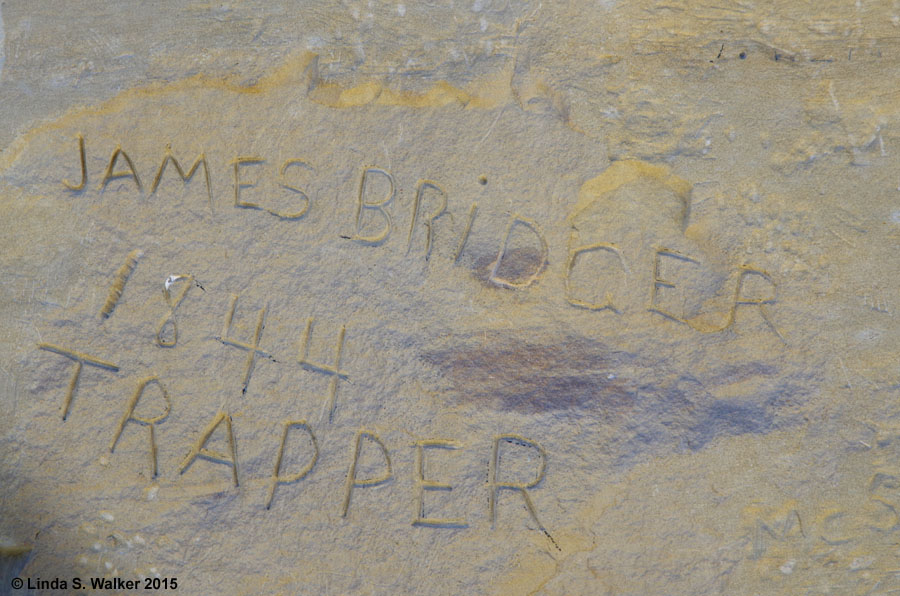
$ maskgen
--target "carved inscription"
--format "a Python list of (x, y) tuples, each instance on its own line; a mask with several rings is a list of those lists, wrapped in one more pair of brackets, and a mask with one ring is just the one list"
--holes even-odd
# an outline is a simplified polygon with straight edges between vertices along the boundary
[(771, 506), (759, 503), (746, 507), (742, 512), (743, 538), (746, 543), (746, 559), (752, 563), (754, 571), (765, 576), (773, 575), (782, 578), (793, 573), (795, 567), (807, 570), (817, 567), (834, 574), (847, 574), (848, 579), (864, 568), (863, 560), (879, 558), (883, 555), (889, 560), (893, 560), (898, 531), (900, 533), (900, 515), (894, 494), (898, 485), (897, 476), (877, 472), (867, 487), (848, 503), (822, 502), (807, 503), (791, 499)]
[[(668, 271), (677, 262), (701, 268), (710, 261), (648, 241), (640, 261), (618, 238), (582, 236), (576, 227), (555, 230), (550, 239), (572, 232), (557, 261), (550, 260), (558, 247), (551, 247), (538, 220), (513, 212), (501, 230), (475, 223), (480, 205), (467, 201), (451, 209), (451, 186), (430, 179), (418, 178), (410, 211), (402, 212), (409, 200), (391, 170), (367, 165), (362, 172), (354, 206), (355, 175), (346, 200), (347, 220), (353, 210), (351, 250), (395, 250), (399, 258), (449, 259), (452, 267), (464, 266), (463, 251), (483, 250), (482, 234), (491, 234), (488, 258), (496, 252), (487, 276), (492, 292), (525, 291), (539, 283), (563, 283), (555, 298), (561, 305), (583, 309), (582, 317), (613, 317), (626, 311), (637, 312), (662, 326), (685, 325), (701, 333), (721, 332), (734, 326), (738, 310), (759, 317), (782, 342), (787, 343), (772, 314), (778, 287), (770, 273), (750, 265), (731, 266), (722, 277), (722, 302), (731, 301), (712, 326), (667, 305), (667, 292), (689, 285)], [(235, 214), (254, 210), (284, 221), (272, 225), (288, 227), (328, 201), (312, 200), (301, 183), (314, 166), (302, 159), (287, 159), (278, 167), (263, 156), (239, 156), (230, 161)], [(545, 479), (549, 456), (541, 444), (518, 433), (494, 435), (490, 443), (486, 480), (487, 516), (492, 529), (500, 516), (501, 494), (522, 504), (536, 527), (550, 537), (532, 497)], [(461, 443), (450, 439), (418, 439), (413, 445), (413, 527), (468, 529), (471, 515), (445, 516), (431, 507), (441, 493), (462, 496), (466, 490), (454, 490), (449, 474), (427, 467), (429, 458), (466, 456)], [(277, 493), (282, 500), (293, 492), (286, 485), (312, 480), (320, 456), (318, 439), (308, 419), (292, 416), (283, 422), (272, 469), (256, 480), (265, 509), (271, 510)], [(356, 491), (393, 483), (392, 451), (375, 431), (353, 427), (350, 460), (342, 490), (335, 486), (341, 517), (347, 519), (356, 492), (357, 509), (368, 491)], [(156, 427), (173, 417), (172, 399), (158, 375), (144, 376), (126, 405), (107, 449), (113, 454), (127, 428), (148, 427), (151, 479), (160, 476)], [(351, 380), (342, 362), (347, 325), (326, 333), (325, 354), (310, 356), (314, 319), (309, 317), (301, 334), (295, 366), (328, 378), (320, 422), (334, 422), (340, 382)], [(240, 489), (235, 431), (230, 413), (220, 410), (198, 436), (183, 459), (174, 461), (179, 478), (199, 459), (230, 466), (232, 484)], [(232, 294), (218, 343), (247, 353), (241, 369), (241, 393), (246, 395), (259, 357), (283, 363), (261, 345), (269, 305), (257, 309), (246, 332), (234, 321), (240, 296)], [(155, 344), (172, 349), (179, 343), (176, 312), (196, 282), (191, 273), (167, 276), (163, 292), (168, 309), (155, 326)], [(165, 174), (175, 172), (186, 187), (202, 167), (209, 209), (214, 212), (211, 160), (202, 151), (186, 170), (167, 143), (148, 194), (159, 193)], [(125, 191), (144, 193), (136, 164), (120, 144), (111, 153), (98, 187), (101, 192), (115, 179)], [(117, 373), (117, 365), (89, 355), (43, 342), (37, 347), (71, 358), (76, 364), (62, 408), (63, 420), (68, 416), (84, 363)], [(753, 536), (753, 557), (763, 556), (767, 543), (791, 537), (800, 524), (790, 518), (758, 523)], [(105, 319), (113, 313), (142, 253), (132, 250), (116, 274), (100, 314)], [(88, 182), (85, 137), (77, 135), (81, 181), (61, 180), (66, 189), (75, 193), (84, 190)], [(289, 199), (289, 209), (275, 208), (260, 186), (266, 175), (271, 175)], [(683, 232), (688, 210), (688, 188), (676, 180), (674, 184), (679, 202), (679, 229)], [(506, 272), (518, 258), (522, 241), (531, 245), (525, 272), (516, 276)], [(823, 522), (831, 540), (840, 540), (841, 514), (835, 513)], [(575, 272), (581, 273), (596, 262), (610, 275), (587, 277), (588, 283), (573, 280)], [(138, 406), (159, 393), (163, 404), (150, 415), (137, 414)], [(636, 275), (641, 291), (639, 300), (625, 298), (629, 276)], [(220, 451), (207, 447), (215, 433), (224, 434), (228, 448)], [(631, 272), (628, 265), (638, 262), (642, 271)], [(572, 215), (585, 211), (580, 199)], [(297, 461), (284, 455), (300, 449)], [(402, 233), (392, 235), (396, 218)], [(267, 336), (266, 344), (275, 345), (273, 337)]]
[(750, 558), (755, 559), (761, 558), (767, 551), (769, 541), (786, 541), (804, 534), (803, 525), (795, 503), (788, 502), (783, 509), (769, 516), (761, 515), (756, 518), (752, 534), (752, 542)]
[(282, 187), (291, 191), (297, 195), (303, 201), (303, 207), (297, 211), (283, 214), (278, 212), (268, 211), (272, 214), (285, 219), (300, 219), (310, 210), (311, 201), (306, 192), (299, 187), (288, 184), (286, 173), (290, 167), (301, 167), (311, 171), (313, 170), (312, 166), (304, 160), (298, 159), (288, 159), (282, 165), (279, 172), (279, 182)]
[[(766, 305), (774, 304), (776, 300), (776, 285), (770, 274), (763, 270), (743, 265), (740, 269), (739, 279), (736, 287), (730, 323), (734, 321), (734, 313), (738, 306), (756, 306), (760, 314), (771, 330), (776, 335), (785, 343), (788, 343), (780, 330), (776, 327), (768, 310)], [(771, 294), (767, 296), (755, 298), (744, 296), (744, 282), (750, 276), (758, 276), (767, 282), (771, 287)]]
[(310, 205), (309, 197), (300, 189), (285, 183), (285, 173), (288, 168), (294, 166), (300, 166), (311, 167), (305, 162), (298, 159), (292, 159), (285, 161), (279, 172), (279, 179), (282, 187), (292, 191), (302, 199), (303, 207), (297, 211), (285, 212), (269, 208), (241, 198), (241, 190), (252, 187), (258, 182), (247, 183), (241, 180), (241, 166), (260, 166), (264, 165), (266, 160), (260, 157), (238, 157), (232, 162), (234, 170), (233, 169), (234, 206), (240, 208), (262, 210), (280, 219), (292, 220), (302, 218), (308, 210)]

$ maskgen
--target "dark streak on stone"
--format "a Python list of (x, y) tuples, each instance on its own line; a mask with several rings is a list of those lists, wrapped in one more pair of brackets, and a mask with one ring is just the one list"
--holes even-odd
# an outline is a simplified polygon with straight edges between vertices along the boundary
[[(694, 367), (679, 366), (665, 360), (617, 350), (596, 339), (568, 335), (549, 343), (530, 340), (526, 332), (513, 335), (493, 332), (480, 337), (472, 336), (472, 344), (424, 353), (421, 360), (438, 368), (452, 387), (447, 397), (449, 406), (467, 406), (532, 415), (547, 414), (614, 426), (617, 444), (600, 447), (621, 459), (627, 459), (651, 446), (681, 445), (692, 450), (701, 449), (720, 436), (767, 433), (795, 422), (794, 410), (801, 388), (784, 385), (767, 393), (758, 393), (753, 379), (767, 380), (777, 378), (781, 372), (776, 364), (754, 361), (730, 365), (712, 363), (702, 381), (691, 372)], [(731, 387), (747, 382), (746, 395), (724, 398), (715, 396), (716, 387), (729, 396)]]
[[(457, 389), (457, 400), (464, 402), (487, 402), (497, 409), (530, 413), (594, 407), (603, 402), (606, 406), (616, 410), (632, 407), (638, 390), (637, 385), (606, 377), (614, 372), (617, 357), (602, 345), (582, 338), (574, 338), (563, 343), (550, 345), (508, 338), (500, 338), (492, 332), (487, 338), (487, 345), (455, 348), (445, 351), (425, 353), (423, 360), (440, 368)], [(571, 370), (581, 371), (572, 375)]]

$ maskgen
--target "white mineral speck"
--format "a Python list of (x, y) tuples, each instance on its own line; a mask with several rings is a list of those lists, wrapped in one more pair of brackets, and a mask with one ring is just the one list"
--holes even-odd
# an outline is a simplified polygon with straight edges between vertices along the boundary
[(169, 290), (172, 285), (178, 281), (187, 278), (183, 275), (169, 275), (166, 279), (164, 283), (166, 290)]

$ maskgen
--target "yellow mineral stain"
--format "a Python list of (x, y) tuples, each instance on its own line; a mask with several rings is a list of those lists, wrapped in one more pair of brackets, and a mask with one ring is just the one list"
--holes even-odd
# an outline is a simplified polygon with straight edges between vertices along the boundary
[(382, 88), (381, 84), (373, 81), (340, 91), (337, 103), (331, 106), (340, 108), (366, 105), (374, 101), (381, 94)]
[(431, 87), (427, 92), (420, 94), (404, 91), (395, 91), (385, 87), (375, 102), (380, 105), (401, 106), (418, 108), (431, 107), (441, 107), (452, 104), (468, 105), (472, 98), (468, 93), (444, 81), (440, 81)]
[(692, 184), (688, 181), (676, 175), (666, 166), (653, 164), (639, 160), (623, 160), (614, 162), (601, 174), (585, 182), (579, 189), (578, 201), (566, 221), (571, 225), (581, 213), (603, 197), (630, 183), (642, 179), (653, 180), (671, 190), (675, 196), (682, 204), (682, 215), (687, 213)]
[(236, 81), (230, 78), (218, 78), (200, 74), (170, 83), (154, 83), (125, 90), (96, 106), (72, 108), (55, 120), (36, 127), (20, 135), (0, 156), (0, 172), (14, 163), (25, 148), (41, 134), (69, 127), (84, 117), (114, 114), (126, 108), (137, 99), (171, 94), (180, 92), (185, 93), (214, 90), (245, 95), (264, 95), (280, 89), (295, 87), (301, 89), (308, 99), (324, 106), (339, 109), (354, 108), (369, 105), (378, 105), (405, 108), (437, 108), (453, 105), (461, 105), (468, 109), (492, 109), (515, 101), (511, 88), (511, 67), (471, 83), (469, 92), (444, 81), (439, 81), (423, 93), (393, 90), (378, 81), (370, 81), (351, 87), (345, 87), (322, 78), (319, 74), (317, 54), (307, 51), (288, 58), (277, 68), (250, 84)]

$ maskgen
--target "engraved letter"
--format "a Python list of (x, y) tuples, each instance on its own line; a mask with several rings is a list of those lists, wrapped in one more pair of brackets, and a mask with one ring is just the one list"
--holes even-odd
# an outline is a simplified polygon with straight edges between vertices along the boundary
[(621, 315), (621, 311), (613, 303), (612, 294), (609, 290), (606, 293), (604, 302), (600, 303), (594, 303), (579, 299), (574, 297), (571, 285), (571, 277), (579, 254), (595, 251), (607, 251), (616, 256), (624, 272), (625, 265), (620, 252), (616, 245), (609, 243), (597, 243), (588, 245), (581, 246), (570, 251), (566, 269), (565, 288), (567, 302), (574, 306), (590, 310), (601, 310), (608, 309)]
[(434, 440), (424, 440), (416, 442), (416, 466), (415, 471), (416, 493), (416, 516), (412, 523), (413, 525), (443, 528), (464, 528), (469, 526), (463, 519), (451, 519), (431, 518), (425, 517), (424, 492), (440, 490), (452, 491), (451, 485), (425, 479), (425, 448), (459, 449), (460, 445), (453, 441), (436, 439)]
[(478, 207), (476, 202), (473, 202), (470, 208), (465, 227), (459, 241), (454, 257), (454, 263), (458, 262), (458, 261), (461, 256), (469, 237), (474, 220), (476, 216)]
[[(489, 469), (489, 511), (492, 527), (496, 520), (496, 503), (500, 489), (507, 489), (519, 491), (522, 495), (528, 511), (539, 527), (546, 532), (545, 528), (538, 518), (535, 508), (527, 490), (536, 486), (544, 478), (547, 458), (545, 450), (537, 443), (524, 437), (514, 434), (495, 436)], [(534, 480), (528, 483), (508, 482), (499, 482), (499, 466), (500, 446), (501, 442), (515, 443), (524, 446), (531, 447), (537, 450), (540, 456), (540, 465)]]
[[(504, 234), (497, 257), (492, 266), (489, 280), (496, 285), (512, 289), (527, 287), (537, 280), (546, 267), (548, 255), (548, 244), (536, 221), (519, 215), (514, 214), (510, 219)], [(498, 277), (497, 272), (505, 255), (512, 230), (516, 224), (520, 224), (530, 229), (536, 236), (540, 242), (541, 251), (540, 260), (534, 272), (523, 281), (518, 282)]]
[(85, 143), (84, 136), (78, 133), (77, 138), (79, 146), (81, 177), (81, 182), (77, 185), (72, 184), (69, 180), (65, 179), (64, 178), (63, 183), (70, 191), (80, 191), (85, 188), (87, 181), (87, 170), (86, 166)]
[[(171, 275), (166, 278), (163, 292), (166, 301), (169, 307), (169, 311), (159, 322), (156, 335), (156, 343), (161, 347), (173, 347), (177, 344), (178, 334), (177, 324), (175, 318), (175, 311), (184, 299), (188, 292), (195, 282), (192, 275)], [(170, 291), (170, 287), (180, 281), (185, 281), (179, 294), (173, 299), (172, 295)], [(172, 337), (171, 341), (164, 338), (163, 336), (166, 326), (171, 324), (172, 330)]]
[[(834, 546), (847, 543), (853, 540), (852, 534), (847, 534), (846, 531), (839, 533), (840, 521), (846, 516), (846, 512), (840, 509), (831, 509), (826, 511), (822, 518), (821, 525), (821, 532), (820, 537), (826, 544)], [(766, 549), (762, 548), (763, 553)]]
[[(776, 299), (776, 285), (769, 274), (762, 270), (747, 266), (742, 266), (736, 288), (731, 320), (733, 321), (734, 311), (738, 306), (747, 305), (754, 305), (758, 307), (760, 314), (773, 332), (782, 342), (787, 343), (784, 337), (774, 324), (768, 311), (764, 305), (774, 304)], [(756, 298), (750, 299), (742, 296), (743, 286), (745, 278), (750, 275), (755, 275), (761, 277), (770, 284), (772, 288), (770, 296), (762, 298)]]
[[(359, 487), (368, 487), (380, 485), (388, 481), (392, 476), (390, 455), (380, 438), (373, 432), (362, 430), (357, 434), (355, 441), (355, 445), (348, 473), (344, 500), (342, 506), (341, 516), (346, 518), (350, 504), (352, 489)], [(360, 479), (356, 478), (356, 469), (362, 446), (362, 441), (365, 436), (380, 447), (385, 460), (386, 466), (386, 472), (378, 477), (366, 479)]]
[(329, 422), (333, 422), (333, 417), (336, 407), (336, 397), (338, 380), (348, 378), (348, 374), (340, 369), (340, 364), (345, 334), (345, 327), (341, 327), (335, 351), (334, 365), (330, 366), (309, 361), (309, 342), (311, 337), (313, 322), (313, 318), (309, 318), (301, 341), (301, 345), (298, 356), (298, 360), (301, 366), (310, 371), (324, 374), (330, 377), (328, 392), (325, 405)]
[(672, 288), (676, 287), (674, 283), (660, 277), (660, 269), (661, 257), (667, 257), (683, 261), (694, 263), (699, 263), (694, 259), (676, 251), (664, 248), (659, 248), (654, 252), (653, 271), (653, 282), (651, 288), (650, 302), (648, 309), (674, 321), (682, 323), (689, 324), (684, 318), (666, 310), (657, 304), (658, 291), (660, 287), (667, 288)]
[[(271, 505), (276, 489), (279, 484), (285, 484), (297, 482), (302, 479), (312, 470), (316, 463), (319, 453), (317, 441), (313, 432), (305, 420), (285, 421), (284, 429), (281, 442), (276, 459), (275, 466), (269, 491), (266, 503), (266, 509), (270, 509)], [(295, 474), (284, 476), (280, 475), (282, 461), (288, 433), (291, 428), (299, 428), (303, 429), (308, 433), (312, 443), (313, 449), (313, 454), (306, 466), (301, 470)]]
[[(171, 405), (168, 393), (157, 377), (151, 377), (142, 381), (128, 406), (109, 448), (112, 453), (126, 425), (130, 421), (149, 427), (151, 471), (151, 477), (155, 478), (158, 474), (157, 459), (157, 446), (155, 436), (155, 424), (163, 422), (170, 413)], [(150, 383), (156, 383), (160, 388), (165, 405), (164, 412), (152, 418), (142, 418), (134, 415), (134, 411), (146, 388)]]
[(78, 384), (83, 364), (89, 364), (101, 368), (115, 372), (119, 371), (118, 366), (83, 353), (70, 350), (52, 344), (42, 343), (37, 346), (41, 349), (53, 352), (68, 357), (76, 362), (76, 367), (68, 387), (62, 410), (62, 418), (64, 422), (67, 418), (71, 403)]
[(789, 502), (784, 505), (781, 511), (776, 512), (769, 520), (765, 521), (761, 517), (757, 517), (753, 533), (750, 559), (760, 559), (767, 550), (766, 535), (772, 539), (780, 541), (787, 541), (795, 538), (797, 534), (803, 535), (803, 525), (799, 514), (795, 508), (785, 509), (794, 503)]
[[(375, 167), (367, 167), (362, 174), (355, 219), (355, 232), (352, 239), (363, 244), (375, 246), (382, 244), (389, 236), (392, 228), (392, 218), (386, 207), (394, 197), (396, 193), (394, 177), (388, 171)], [(370, 174), (382, 174), (389, 180), (390, 188), (385, 199), (380, 202), (372, 203), (364, 202)], [(370, 236), (361, 236), (363, 209), (377, 210), (384, 219), (384, 227), (381, 233)]]
[(424, 193), (427, 188), (432, 188), (440, 193), (441, 200), (440, 205), (426, 220), (424, 224), (426, 229), (425, 259), (429, 261), (433, 240), (433, 225), (436, 220), (443, 215), (447, 214), (447, 199), (445, 191), (435, 182), (428, 180), (420, 180), (418, 183), (408, 238), (407, 255), (411, 248), (412, 244), (414, 230)]
[(258, 157), (238, 157), (232, 162), (233, 166), (233, 171), (234, 203), (235, 207), (261, 209), (259, 204), (248, 202), (242, 202), (240, 198), (240, 189), (254, 186), (257, 183), (245, 183), (240, 181), (240, 167), (243, 165), (261, 165), (265, 160)]
[(271, 355), (259, 348), (259, 342), (264, 325), (264, 321), (266, 312), (266, 307), (260, 309), (257, 323), (251, 343), (247, 343), (230, 338), (229, 334), (231, 330), (232, 322), (238, 299), (238, 295), (232, 295), (232, 299), (230, 307), (226, 317), (221, 337), (217, 338), (221, 343), (247, 351), (248, 355), (242, 385), (242, 393), (246, 393), (255, 364), (257, 356), (263, 356), (270, 359), (273, 359)]
[(208, 200), (211, 211), (213, 211), (213, 202), (209, 170), (205, 156), (202, 152), (197, 158), (186, 175), (180, 164), (174, 156), (171, 150), (171, 145), (167, 145), (165, 155), (154, 180), (152, 186), (150, 193), (152, 195), (156, 192), (167, 165), (170, 161), (184, 183), (187, 184), (192, 178), (201, 164), (204, 168), (205, 181), (207, 188)]
[(136, 249), (128, 254), (125, 261), (118, 271), (108, 293), (107, 299), (101, 310), (101, 317), (105, 319), (110, 316), (122, 294), (126, 283), (136, 267), (138, 260), (142, 255), (141, 251)]
[[(121, 148), (121, 146), (117, 145), (110, 158), (106, 171), (98, 189), (102, 190), (110, 180), (126, 177), (132, 177), (139, 191), (143, 189), (136, 169), (131, 159)], [(121, 155), (129, 167), (129, 171), (119, 170), (121, 171), (114, 171), (117, 159)]]
[[(206, 428), (180, 466), (179, 473), (183, 474), (196, 458), (201, 457), (217, 463), (223, 463), (232, 467), (232, 472), (234, 485), (238, 487), (238, 473), (236, 451), (231, 416), (221, 411), (214, 419), (212, 423)], [(206, 449), (205, 445), (215, 430), (224, 420), (226, 424), (226, 430), (230, 452), (230, 456)]]
[(281, 186), (298, 194), (304, 203), (303, 207), (298, 211), (290, 213), (281, 213), (273, 211), (269, 212), (283, 219), (298, 219), (303, 217), (308, 212), (310, 205), (310, 200), (307, 194), (301, 188), (290, 185), (286, 181), (285, 173), (290, 166), (302, 166), (312, 171), (312, 167), (304, 161), (299, 159), (289, 159), (284, 162), (280, 170), (279, 178)]

